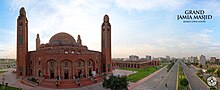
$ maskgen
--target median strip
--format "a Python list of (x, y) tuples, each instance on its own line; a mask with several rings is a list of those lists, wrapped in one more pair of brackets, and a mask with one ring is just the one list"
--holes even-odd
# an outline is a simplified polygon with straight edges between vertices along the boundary
[(182, 67), (182, 64), (179, 64), (178, 69), (178, 90), (184, 90), (185, 89), (189, 90), (190, 89), (191, 90), (191, 86), (189, 84), (188, 80)]

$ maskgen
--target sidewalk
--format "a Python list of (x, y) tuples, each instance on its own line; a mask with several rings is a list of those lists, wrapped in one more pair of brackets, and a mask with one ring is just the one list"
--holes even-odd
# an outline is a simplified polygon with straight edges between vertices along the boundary
[(128, 87), (128, 90), (131, 90), (142, 83), (155, 75), (168, 66), (164, 66), (164, 67), (160, 69), (146, 77), (140, 80), (135, 83), (131, 83)]

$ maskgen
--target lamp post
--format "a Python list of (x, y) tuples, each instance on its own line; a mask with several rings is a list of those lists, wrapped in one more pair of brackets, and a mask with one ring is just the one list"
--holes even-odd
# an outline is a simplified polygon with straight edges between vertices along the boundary
[(4, 73), (3, 75), (3, 80), (2, 84), (4, 85), (4, 79), (5, 81), (4, 77)]
[(4, 79), (5, 81), (4, 77), (4, 73), (3, 75), (3, 78), (2, 87), (3, 85), (2, 89), (5, 90)]

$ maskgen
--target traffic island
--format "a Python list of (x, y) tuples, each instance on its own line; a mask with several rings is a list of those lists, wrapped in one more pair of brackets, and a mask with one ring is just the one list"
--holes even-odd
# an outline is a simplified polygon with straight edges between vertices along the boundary
[(181, 64), (179, 64), (178, 69), (178, 90), (191, 90), (189, 83), (185, 75)]

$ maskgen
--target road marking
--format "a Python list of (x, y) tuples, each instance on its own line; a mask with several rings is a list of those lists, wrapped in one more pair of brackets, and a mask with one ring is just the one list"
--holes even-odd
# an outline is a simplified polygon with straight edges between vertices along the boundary
[[(167, 72), (163, 79), (160, 81), (163, 82), (164, 81), (167, 75), (171, 73), (172, 69), (174, 68), (176, 63), (174, 63), (174, 64), (169, 71), (170, 72)], [(171, 81), (170, 79), (168, 82)], [(174, 71), (174, 70), (173, 69), (173, 71)]]
[(179, 75), (178, 77), (179, 69), (179, 61), (178, 64), (177, 71), (177, 75), (176, 86), (176, 90), (178, 90), (178, 81)]

